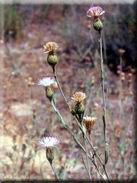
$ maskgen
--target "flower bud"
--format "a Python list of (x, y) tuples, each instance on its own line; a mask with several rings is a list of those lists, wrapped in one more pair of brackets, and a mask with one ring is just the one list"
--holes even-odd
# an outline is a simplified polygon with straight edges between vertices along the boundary
[(51, 101), (53, 97), (54, 92), (53, 91), (51, 88), (52, 87), (46, 87), (46, 94), (47, 98)]
[(54, 158), (54, 152), (53, 148), (49, 147), (47, 148), (46, 149), (46, 157), (47, 159), (50, 163), (51, 165)]
[(98, 18), (96, 19), (95, 20), (95, 21), (93, 25), (93, 26), (95, 30), (100, 32), (103, 28), (103, 24), (101, 20)]
[(57, 55), (53, 53), (50, 53), (47, 58), (47, 60), (48, 64), (52, 66), (53, 67), (58, 63), (59, 59)]
[(84, 105), (82, 104), (84, 103), (77, 103), (75, 106), (75, 113), (78, 114), (83, 114), (85, 109)]

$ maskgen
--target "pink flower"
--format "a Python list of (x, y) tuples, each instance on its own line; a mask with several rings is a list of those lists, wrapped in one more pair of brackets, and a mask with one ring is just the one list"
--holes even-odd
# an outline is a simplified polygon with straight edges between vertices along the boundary
[(87, 12), (87, 16), (90, 17), (98, 17), (102, 16), (105, 12), (101, 7), (97, 6), (94, 6), (90, 8)]

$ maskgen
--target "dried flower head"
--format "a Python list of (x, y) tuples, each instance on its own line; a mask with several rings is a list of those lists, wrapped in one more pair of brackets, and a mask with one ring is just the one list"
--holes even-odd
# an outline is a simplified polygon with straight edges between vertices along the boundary
[(48, 160), (51, 165), (54, 158), (54, 149), (50, 147), (49, 147), (47, 148), (46, 149), (46, 154), (47, 160)]
[(80, 103), (84, 101), (83, 100), (86, 98), (86, 94), (82, 92), (75, 92), (77, 93), (73, 94), (72, 99), (73, 100), (76, 102)]
[(45, 53), (52, 52), (53, 50), (53, 52), (58, 49), (58, 44), (55, 42), (49, 42), (47, 43), (43, 46), (44, 50)]
[(56, 137), (52, 137), (48, 136), (50, 137), (44, 137), (39, 141), (39, 145), (43, 147), (53, 147), (59, 144), (60, 143), (58, 139)]
[(51, 84), (56, 84), (56, 81), (53, 79), (49, 77), (44, 77), (43, 79), (39, 80), (38, 85), (40, 85), (46, 87), (53, 85)]
[(105, 12), (101, 7), (97, 6), (95, 6), (91, 7), (87, 12), (87, 16), (89, 17), (92, 17), (97, 18), (103, 15)]
[(83, 122), (86, 122), (84, 123), (89, 122), (95, 123), (96, 121), (96, 117), (92, 117), (86, 116), (84, 117), (83, 118)]
[(96, 121), (96, 118), (94, 117), (85, 116), (87, 117), (83, 117), (83, 123), (85, 126), (89, 134), (90, 134), (92, 128)]

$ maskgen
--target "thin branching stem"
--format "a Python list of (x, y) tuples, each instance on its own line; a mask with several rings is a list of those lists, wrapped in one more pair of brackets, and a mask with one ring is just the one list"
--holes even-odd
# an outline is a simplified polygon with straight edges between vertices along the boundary
[[(75, 135), (64, 120), (62, 116), (57, 108), (55, 104), (54, 99), (51, 101), (52, 106), (54, 110), (58, 116), (60, 120), (61, 124), (62, 122), (63, 127), (67, 129), (70, 134), (74, 139), (75, 141), (83, 151), (85, 153), (87, 153), (86, 150), (76, 137)], [(90, 160), (94, 165), (99, 175), (104, 179), (104, 178), (95, 162), (93, 158), (88, 154), (87, 155)], [(106, 176), (107, 178), (107, 175), (105, 172)]]
[[(86, 139), (90, 145), (93, 152), (95, 156), (99, 161), (102, 166), (103, 169), (105, 174), (106, 174), (107, 179), (109, 180), (109, 178), (104, 165), (100, 157), (94, 148), (90, 140), (86, 134), (83, 130), (83, 129), (80, 123), (79, 124), (79, 120), (75, 117), (77, 116), (74, 116), (77, 123), (82, 133), (82, 135), (83, 133)], [(54, 77), (57, 83), (61, 93), (65, 101), (69, 108), (69, 105), (63, 91), (59, 81), (57, 77), (56, 70), (56, 68), (53, 69)], [(82, 145), (78, 143), (77, 139), (73, 135), (71, 130), (68, 130), (69, 132), (73, 137), (75, 141), (79, 144), (82, 149), (83, 149), (83, 146)], [(57, 114), (61, 114), (57, 112), (60, 112), (55, 108), (54, 101), (53, 99), (52, 105), (54, 109)], [(68, 129), (66, 126), (67, 125), (63, 122), (64, 127)], [(97, 165), (95, 164), (96, 169), (98, 169)], [(63, 119), (61, 115), (58, 115), (62, 118), (60, 119)], [(86, 153), (86, 149), (84, 152)], [(69, 109), (70, 111), (70, 108)]]
[(99, 41), (100, 45), (100, 53), (101, 65), (100, 63), (101, 69), (101, 87), (102, 91), (103, 105), (103, 114), (102, 118), (103, 122), (103, 132), (104, 136), (105, 150), (104, 166), (104, 168), (108, 160), (108, 152), (107, 148), (108, 149), (107, 147), (108, 143), (107, 145), (106, 130), (106, 105), (105, 94), (104, 79), (104, 68), (103, 64), (104, 66), (103, 59), (103, 52), (102, 48), (103, 50), (102, 41), (102, 32), (100, 32), (100, 37)]
[(86, 163), (87, 171), (90, 179), (91, 181), (91, 170), (89, 162), (88, 154), (88, 150), (86, 145), (86, 141), (85, 138), (83, 138), (86, 152)]
[(82, 135), (83, 133), (86, 140), (87, 140), (92, 150), (94, 155), (99, 161), (102, 166), (102, 167), (107, 178), (109, 180), (108, 174), (105, 167), (103, 162), (102, 161), (100, 157), (94, 148), (92, 143), (87, 135), (83, 129), (81, 124), (79, 122), (77, 118), (76, 117), (77, 120), (76, 121), (82, 133)]
[(54, 174), (56, 180), (59, 181), (59, 178), (56, 172), (55, 168), (54, 168), (52, 163), (50, 163), (51, 168)]
[(67, 99), (63, 91), (60, 83), (58, 79), (56, 71), (56, 67), (54, 67), (53, 70), (53, 72), (55, 80), (56, 81), (60, 91), (68, 107), (69, 107), (69, 105), (67, 101)]
[[(84, 156), (82, 154), (82, 158), (83, 164), (87, 172), (88, 173), (88, 169), (87, 164), (84, 159)], [(89, 175), (90, 174), (88, 174), (88, 175)]]
[[(103, 165), (102, 161), (99, 156), (99, 154), (98, 156), (91, 142), (90, 141), (90, 140), (86, 134), (83, 130), (83, 129), (76, 116), (75, 117), (75, 118), (80, 129), (83, 134), (84, 132), (84, 135), (86, 139), (90, 145), (95, 155), (96, 156), (97, 156), (101, 164)], [(63, 91), (59, 81), (57, 77), (56, 71), (56, 67), (53, 71), (54, 75), (54, 77), (57, 83), (61, 93), (65, 101), (69, 108), (69, 105)], [(61, 118), (63, 117), (61, 116), (60, 116)], [(54, 105), (54, 102), (53, 103)]]

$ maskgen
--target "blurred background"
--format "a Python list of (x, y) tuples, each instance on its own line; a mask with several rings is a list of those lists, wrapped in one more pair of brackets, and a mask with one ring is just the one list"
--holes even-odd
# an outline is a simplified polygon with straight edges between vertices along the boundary
[[(91, 21), (86, 17), (86, 13), (90, 6), (90, 4), (0, 4), (0, 81), (0, 166), (0, 179), (54, 179), (54, 175), (46, 158), (44, 149), (40, 149), (36, 144), (46, 129), (55, 136), (59, 138), (61, 143), (57, 149), (54, 163), (57, 171), (61, 179), (89, 179), (82, 160), (82, 153), (68, 132), (61, 126), (57, 117), (52, 108), (50, 103), (46, 97), (43, 89), (37, 85), (38, 81), (45, 76), (52, 76), (52, 71), (50, 67), (46, 62), (47, 55), (43, 53), (43, 45), (49, 41), (54, 41), (58, 43), (60, 48), (60, 61), (57, 67), (58, 76), (68, 101), (70, 100), (73, 93), (77, 91), (82, 91), (86, 93), (87, 97), (86, 103), (87, 109), (87, 114), (96, 116), (97, 120), (91, 134), (91, 139), (99, 154), (103, 153), (102, 147), (103, 139), (102, 112), (102, 105), (100, 81), (100, 61), (98, 41), (99, 37), (97, 33), (91, 26)], [(111, 3), (99, 4), (106, 12), (103, 18), (104, 25), (103, 34), (103, 53), (105, 65), (105, 86), (107, 109), (107, 134), (110, 146), (110, 151), (109, 160), (106, 167), (111, 178), (114, 179), (130, 179), (135, 176), (134, 159), (134, 149), (133, 145), (134, 139), (134, 123), (133, 116), (134, 110), (133, 83), (135, 76), (137, 67), (136, 46), (137, 17), (136, 12), (136, 1), (132, 5), (131, 1), (121, 4), (119, 0), (114, 4), (112, 0)], [(63, 99), (58, 89), (56, 87), (56, 98), (60, 111), (72, 129), (77, 134), (79, 130), (76, 123), (71, 116)], [(98, 178), (93, 167), (93, 179)]]

